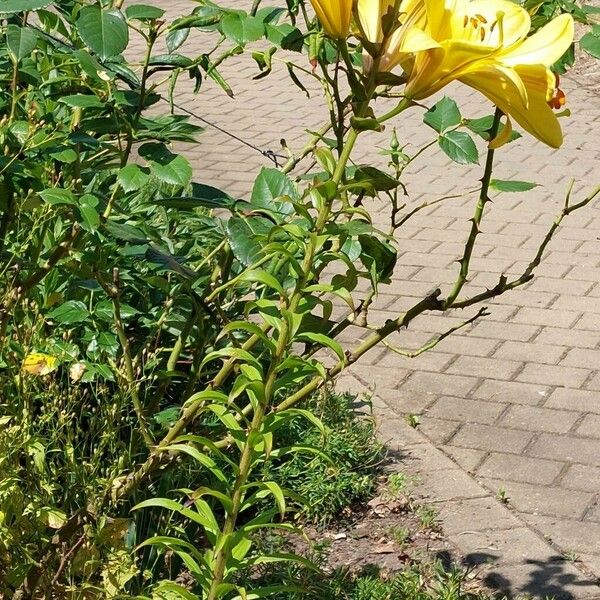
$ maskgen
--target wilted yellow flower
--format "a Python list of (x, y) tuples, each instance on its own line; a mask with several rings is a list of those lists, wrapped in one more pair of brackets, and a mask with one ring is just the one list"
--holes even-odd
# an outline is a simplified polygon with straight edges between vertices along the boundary
[(530, 37), (527, 37), (531, 26), (529, 14), (521, 7), (507, 0), (424, 0), (427, 13), (425, 32), (436, 45), (416, 53), (413, 59), (402, 65), (410, 72), (405, 94), (412, 99), (422, 99), (431, 95), (452, 81), (457, 79), (483, 93), (506, 114), (511, 116), (525, 129), (541, 141), (553, 147), (559, 147), (562, 142), (562, 133), (558, 121), (549, 104), (556, 105), (556, 78), (549, 68), (566, 52), (573, 40), (574, 26), (572, 16), (565, 14), (557, 17)]
[(330, 37), (338, 39), (345, 39), (349, 34), (352, 11), (353, 0), (311, 0), (311, 3), (324, 30)]
[(22, 370), (30, 374), (41, 376), (46, 375), (54, 371), (58, 368), (58, 360), (56, 357), (42, 353), (30, 353), (24, 359), (22, 365)]

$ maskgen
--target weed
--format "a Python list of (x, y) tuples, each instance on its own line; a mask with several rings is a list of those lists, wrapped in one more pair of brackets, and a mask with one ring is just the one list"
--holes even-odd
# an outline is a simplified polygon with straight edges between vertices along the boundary
[(500, 487), (497, 492), (496, 497), (497, 500), (503, 504), (508, 504), (510, 500), (505, 489), (502, 487)]
[(438, 514), (435, 508), (429, 505), (420, 505), (416, 510), (416, 514), (418, 517), (421, 525), (423, 529), (436, 529), (439, 523), (438, 520)]
[(389, 531), (390, 535), (396, 544), (402, 548), (411, 538), (410, 534), (410, 530), (406, 527), (402, 526), (395, 526), (391, 527)]
[(397, 498), (403, 495), (409, 495), (410, 492), (415, 483), (415, 476), (409, 476), (403, 473), (393, 473), (388, 476), (386, 491), (386, 495), (392, 498)]

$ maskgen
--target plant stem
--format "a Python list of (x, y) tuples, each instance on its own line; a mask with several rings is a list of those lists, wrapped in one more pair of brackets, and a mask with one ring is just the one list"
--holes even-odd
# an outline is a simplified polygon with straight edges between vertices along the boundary
[[(484, 172), (481, 182), (480, 192), (474, 215), (471, 220), (472, 221), (470, 233), (464, 251), (463, 256), (460, 260), (460, 271), (453, 288), (444, 302), (444, 309), (448, 309), (452, 307), (454, 302), (460, 293), (466, 282), (468, 277), (470, 262), (477, 237), (480, 232), (480, 227), (485, 207), (489, 199), (488, 193), (492, 174), (495, 150), (489, 147), (487, 154)], [(501, 117), (503, 113), (499, 108), (496, 108), (492, 125), (490, 131), (490, 140), (494, 139), (498, 132)]]

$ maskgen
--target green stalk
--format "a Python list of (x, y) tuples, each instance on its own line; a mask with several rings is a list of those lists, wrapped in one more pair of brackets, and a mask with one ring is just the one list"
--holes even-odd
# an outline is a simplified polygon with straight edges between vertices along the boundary
[[(444, 302), (444, 309), (450, 309), (457, 298), (465, 284), (468, 276), (470, 263), (478, 234), (480, 233), (480, 227), (486, 204), (490, 200), (488, 195), (492, 174), (495, 150), (489, 147), (487, 154), (484, 172), (481, 182), (480, 192), (474, 215), (471, 220), (472, 222), (470, 233), (464, 251), (463, 256), (460, 260), (460, 271), (453, 288)], [(494, 139), (498, 133), (502, 111), (498, 108), (495, 109), (494, 120), (490, 132), (490, 140)]]

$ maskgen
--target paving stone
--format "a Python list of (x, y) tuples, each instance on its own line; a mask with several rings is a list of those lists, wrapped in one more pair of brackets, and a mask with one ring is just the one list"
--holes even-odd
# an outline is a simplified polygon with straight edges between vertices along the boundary
[(545, 309), (540, 308), (522, 307), (513, 319), (514, 322), (519, 323), (534, 324), (548, 326), (568, 328), (574, 324), (580, 316), (580, 312), (563, 310), (557, 311), (551, 308)]
[(520, 513), (526, 513), (534, 515), (542, 515), (581, 519), (591, 504), (594, 494), (588, 492), (569, 490), (556, 486), (548, 486), (534, 485), (534, 480), (530, 483), (510, 481), (506, 481), (502, 478), (496, 479), (481, 479), (485, 485), (492, 491), (496, 491), (501, 488), (506, 492), (510, 505)]
[(477, 377), (487, 377), (491, 375), (496, 379), (504, 379), (509, 380), (522, 368), (522, 363), (514, 361), (502, 360), (494, 358), (487, 358), (467, 356), (461, 356), (454, 362), (450, 366), (447, 370), (448, 373), (465, 374)]
[(534, 363), (528, 363), (525, 367), (517, 376), (517, 380), (527, 382), (538, 383), (550, 385), (560, 385), (572, 387), (580, 387), (589, 376), (591, 371), (587, 369), (578, 368), (555, 365), (545, 365)]
[(600, 467), (596, 467), (587, 465), (575, 464), (571, 464), (566, 472), (560, 480), (560, 485), (565, 488), (570, 489), (587, 491), (596, 493), (600, 493)]
[(520, 323), (504, 323), (496, 322), (484, 319), (475, 325), (471, 333), (473, 336), (499, 340), (508, 340), (527, 341), (533, 338), (539, 332), (539, 327), (535, 325)]
[(474, 472), (476, 468), (483, 460), (487, 453), (486, 451), (468, 448), (462, 448), (454, 446), (445, 445), (441, 447), (461, 468), (470, 473)]
[(423, 373), (415, 372), (398, 388), (405, 392), (411, 392), (417, 394), (426, 394), (430, 396), (446, 395), (461, 396), (468, 394), (470, 390), (474, 388), (478, 383), (477, 378), (445, 373), (441, 374), (437, 373)]
[(548, 344), (558, 344), (573, 348), (579, 347), (586, 348), (595, 348), (600, 342), (600, 332), (584, 331), (580, 329), (565, 329), (550, 327), (544, 327), (534, 341), (537, 343)]
[(507, 382), (490, 380), (486, 380), (474, 391), (472, 395), (477, 398), (505, 403), (532, 405), (537, 405), (543, 402), (551, 392), (551, 388), (543, 385), (517, 382)]
[(559, 387), (552, 392), (544, 405), (551, 408), (560, 408), (568, 410), (572, 410), (582, 412), (590, 412), (600, 414), (600, 396), (597, 392), (585, 390), (568, 388), (569, 387)]
[(459, 421), (453, 421), (435, 418), (424, 415), (420, 417), (419, 430), (425, 434), (430, 439), (436, 443), (443, 444), (450, 440), (462, 425)]
[(580, 425), (577, 427), (576, 432), (579, 435), (600, 439), (600, 415), (591, 414), (585, 416), (582, 421)]
[(416, 486), (413, 493), (414, 497), (420, 500), (430, 502), (434, 502), (438, 505), (447, 501), (452, 500), (471, 498), (480, 498), (487, 497), (487, 492), (468, 475), (460, 469), (456, 468), (451, 470), (424, 472), (420, 473), (420, 481)]
[(567, 435), (560, 436), (553, 434), (541, 434), (527, 451), (528, 455), (544, 458), (574, 462), (591, 465), (600, 465), (600, 454), (598, 451), (598, 441), (593, 439), (583, 438)]
[(571, 412), (546, 408), (523, 406), (512, 406), (502, 418), (500, 422), (502, 426), (506, 426), (533, 431), (538, 431), (564, 433), (570, 430), (579, 417), (578, 413)]
[(493, 356), (501, 359), (509, 359), (515, 361), (533, 361), (537, 363), (556, 364), (562, 357), (567, 352), (567, 348), (563, 346), (550, 345), (539, 343), (529, 343), (510, 341), (506, 341), (496, 351)]
[(555, 543), (565, 552), (579, 552), (595, 554), (600, 554), (600, 523), (586, 522), (564, 518), (532, 515), (527, 520), (542, 533)]
[(489, 424), (493, 423), (506, 408), (507, 404), (481, 401), (470, 398), (468, 399), (444, 396), (436, 400), (434, 404), (427, 409), (427, 416), (456, 421), (465, 422), (485, 423)]
[(467, 531), (449, 536), (450, 541), (457, 545), (466, 556), (466, 563), (481, 564), (485, 562), (495, 562), (507, 565), (523, 564), (530, 560), (538, 560), (549, 562), (558, 559), (556, 552), (550, 547), (537, 535), (529, 529), (523, 526), (514, 528), (508, 531)]
[(452, 445), (482, 449), (493, 451), (518, 453), (522, 452), (532, 438), (532, 433), (485, 425), (468, 423), (463, 426), (451, 440), (450, 444)]
[(572, 564), (557, 556), (547, 560), (528, 559), (523, 565), (496, 565), (482, 569), (480, 573), (487, 586), (511, 597), (542, 598), (552, 598), (556, 600), (597, 600), (600, 589), (594, 580), (585, 576)]
[(505, 507), (491, 497), (456, 500), (437, 504), (438, 514), (445, 534), (459, 534), (465, 531), (477, 531), (510, 529), (523, 526), (518, 519)]
[(478, 469), (477, 474), (482, 477), (500, 479), (509, 481), (526, 482), (542, 485), (549, 484), (556, 480), (563, 468), (565, 463), (557, 461), (553, 461), (512, 454), (494, 452), (488, 456)]

